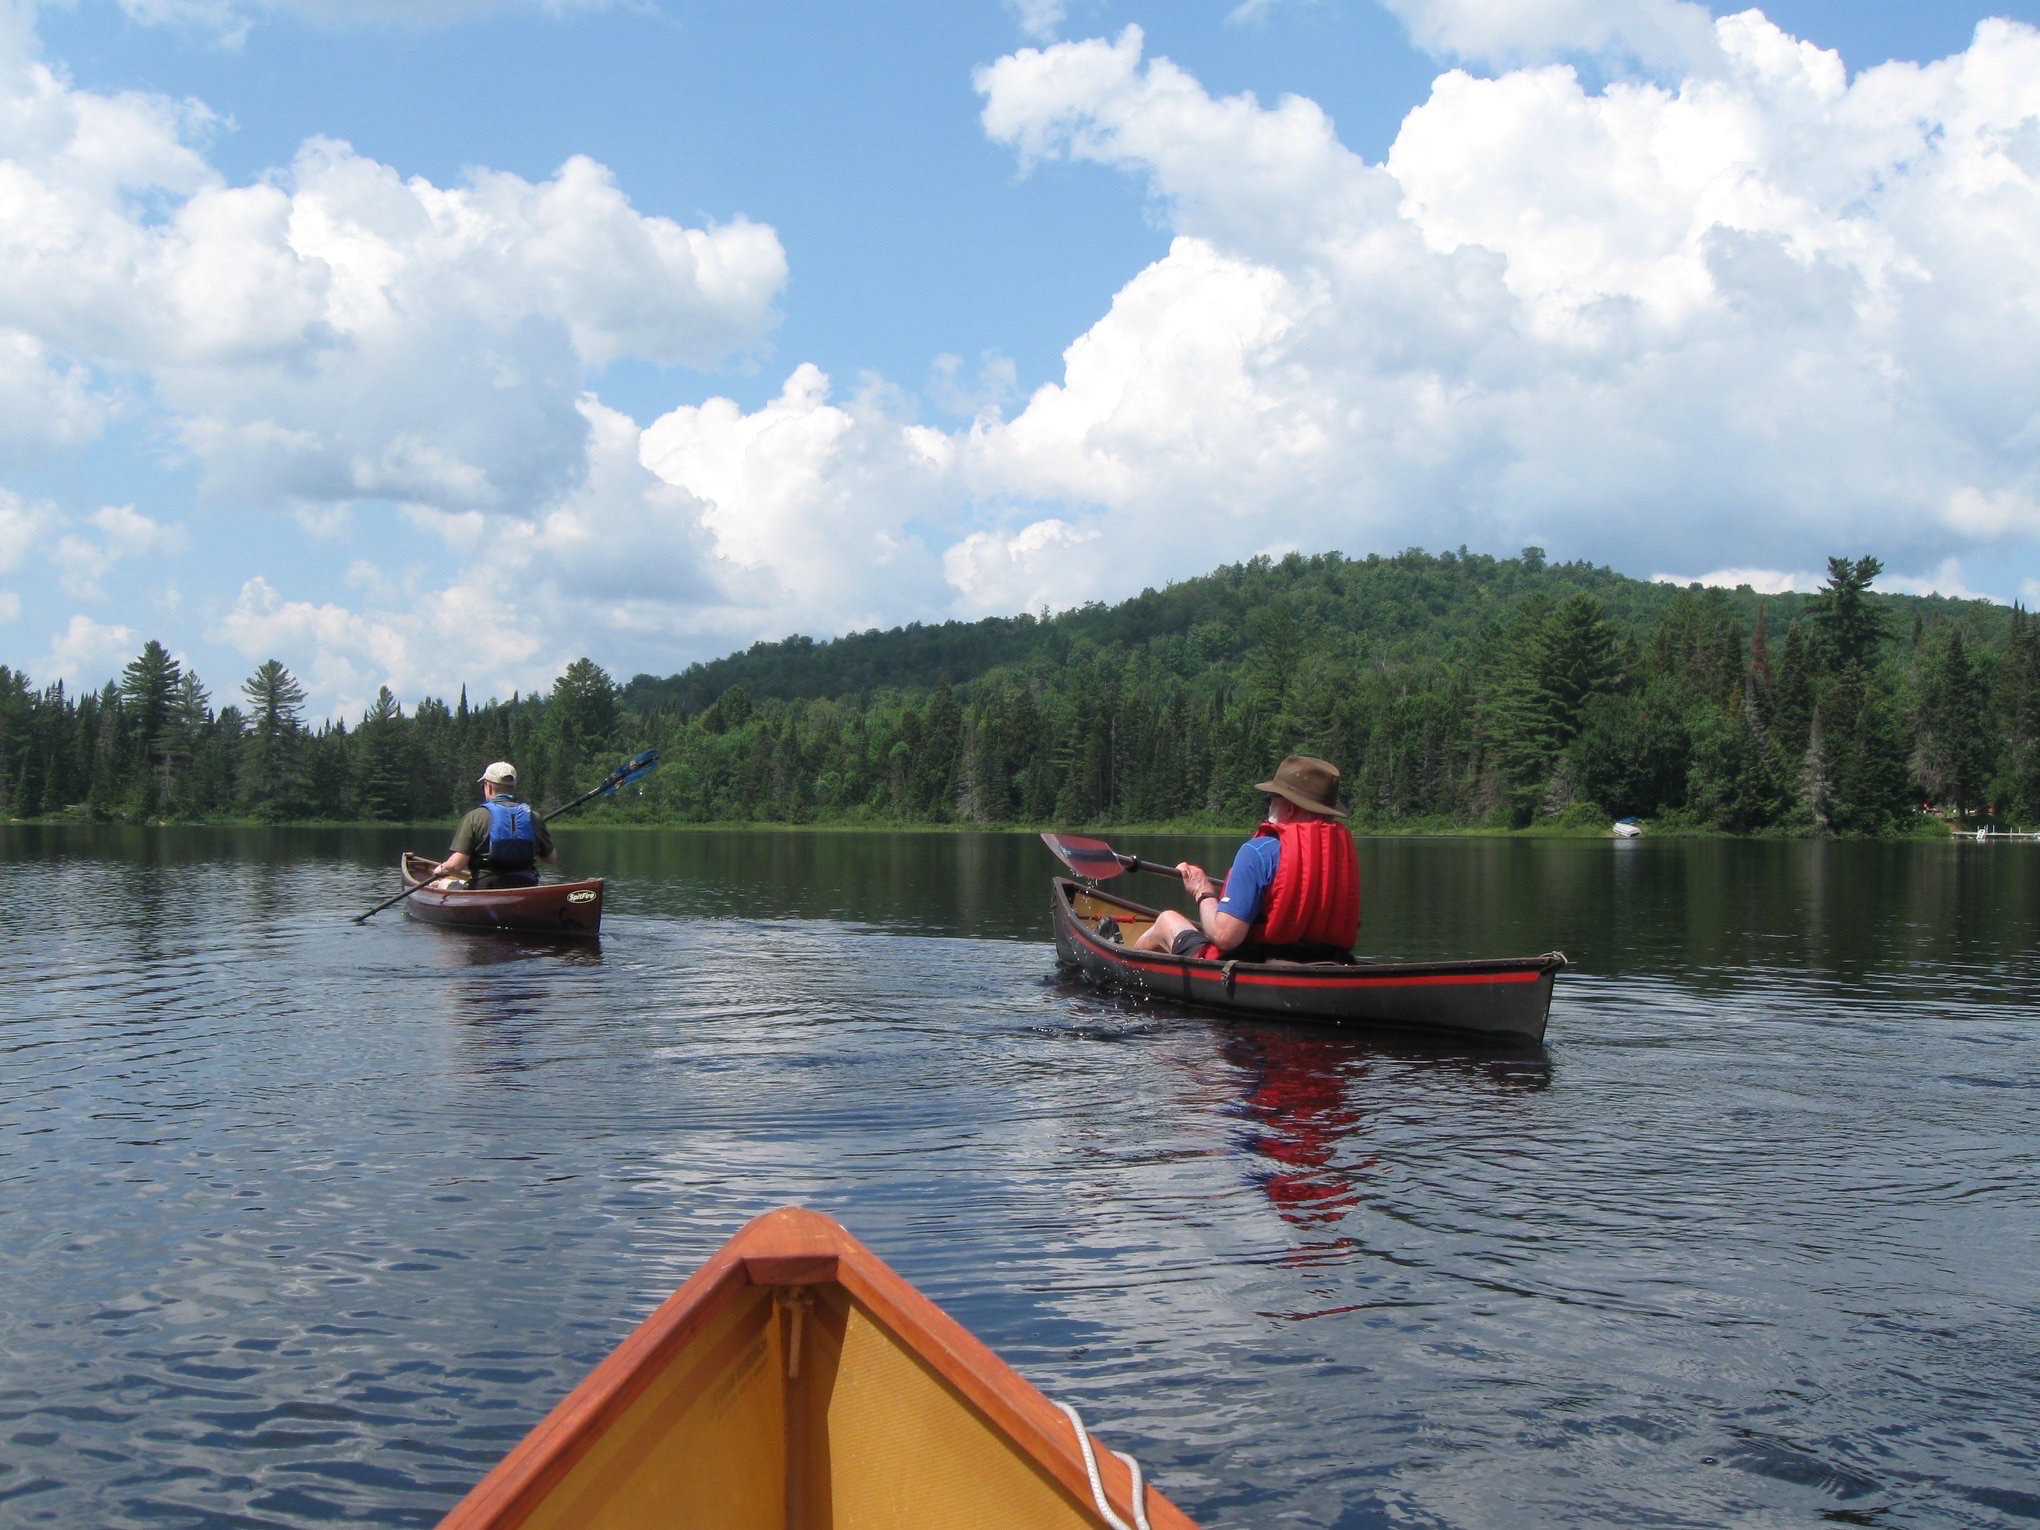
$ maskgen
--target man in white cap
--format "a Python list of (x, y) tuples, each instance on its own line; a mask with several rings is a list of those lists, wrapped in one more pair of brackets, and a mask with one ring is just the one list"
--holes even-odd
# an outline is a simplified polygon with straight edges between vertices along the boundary
[(485, 800), (459, 822), (448, 856), (434, 869), (433, 878), (469, 873), (472, 888), (493, 888), (537, 885), (539, 880), (538, 863), (556, 861), (556, 851), (544, 822), (517, 796), (517, 772), (510, 762), (499, 761), (489, 765), (478, 780)]
[(1138, 948), (1210, 960), (1342, 960), (1349, 957), (1358, 932), (1360, 899), (1357, 854), (1337, 799), (1341, 773), (1330, 762), (1310, 756), (1290, 756), (1257, 790), (1266, 795), (1266, 819), (1240, 848), (1222, 887), (1193, 863), (1178, 863), (1185, 889), (1197, 908), (1196, 921), (1165, 909), (1135, 943)]

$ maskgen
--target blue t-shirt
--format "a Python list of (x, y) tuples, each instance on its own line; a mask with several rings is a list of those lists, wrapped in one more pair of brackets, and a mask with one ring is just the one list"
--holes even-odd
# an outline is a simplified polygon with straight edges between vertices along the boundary
[(1263, 912), (1267, 890), (1272, 884), (1279, 861), (1280, 839), (1270, 835), (1249, 839), (1239, 849), (1226, 879), (1218, 906), (1219, 911), (1250, 924)]

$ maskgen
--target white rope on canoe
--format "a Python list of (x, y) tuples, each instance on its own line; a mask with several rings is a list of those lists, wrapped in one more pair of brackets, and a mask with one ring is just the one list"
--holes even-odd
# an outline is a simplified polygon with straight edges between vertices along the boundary
[(1136, 1458), (1116, 1450), (1112, 1452), (1129, 1470), (1131, 1478), (1131, 1499), (1135, 1521), (1132, 1527), (1119, 1518), (1106, 1499), (1091, 1440), (1079, 1413), (1073, 1406), (1059, 1401), (1054, 1404), (1069, 1418), (1076, 1432), (1096, 1509), (1111, 1530), (1152, 1530), (1145, 1512), (1145, 1488), (1142, 1470)]

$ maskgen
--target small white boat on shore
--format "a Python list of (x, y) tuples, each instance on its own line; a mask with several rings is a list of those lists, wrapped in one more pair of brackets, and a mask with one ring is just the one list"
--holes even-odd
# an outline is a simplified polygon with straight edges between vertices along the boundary
[(1641, 837), (1644, 831), (1639, 820), (1633, 817), (1616, 820), (1612, 826), (1612, 832), (1615, 837), (1629, 839)]

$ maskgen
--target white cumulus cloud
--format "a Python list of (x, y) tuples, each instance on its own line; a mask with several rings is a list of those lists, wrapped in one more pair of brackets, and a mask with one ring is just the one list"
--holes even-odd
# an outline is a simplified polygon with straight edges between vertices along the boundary
[(1697, 575), (1683, 575), (1660, 573), (1651, 576), (1651, 581), (1683, 587), (1694, 583), (1731, 590), (1746, 585), (1758, 593), (1773, 594), (1796, 592), (1810, 593), (1822, 587), (1826, 576), (1803, 571), (1795, 572), (1754, 568), (1723, 568)]
[[(216, 489), (301, 514), (336, 567), (361, 564), (345, 589), (300, 587), (282, 570), (245, 584), (222, 622), (240, 654), (302, 665), (308, 685), (357, 709), (385, 682), (403, 696), (531, 689), (576, 657), (663, 673), (753, 639), (1118, 597), (1270, 548), (1520, 547), (1767, 589), (1807, 588), (1831, 553), (1882, 557), (1888, 588), (1966, 589), (2040, 546), (2040, 31), (1987, 20), (1958, 55), (1861, 71), (1749, 11), (1715, 20), (1679, 0), (1394, 0), (1413, 36), (1491, 72), (1443, 71), (1379, 164), (1351, 151), (1313, 101), (1213, 93), (1134, 30), (1051, 44), (1060, 6), (1018, 10), (1040, 40), (978, 71), (983, 131), (1035, 176), (1100, 164), (1138, 183), (1170, 241), (1065, 348), (1059, 376), (1024, 393), (1010, 362), (932, 359), (930, 400), (968, 423), (938, 430), (893, 386), (790, 360), (776, 397), (682, 401), (642, 429), (591, 392), (619, 358), (702, 366), (759, 353), (788, 276), (774, 232), (739, 220), (693, 228), (640, 210), (602, 166), (577, 158), (541, 182), (485, 171), (441, 187), (323, 140), (253, 184), (229, 185), (202, 156), (203, 107), (83, 92), (0, 46), (0, 394), (0, 453), (23, 457), (85, 439), (122, 411), (158, 409)], [(371, 498), (396, 500), (461, 563), (452, 577), (359, 557)], [(48, 554), (59, 531), (0, 501), (0, 557)], [(1615, 62), (1598, 85), (1567, 64), (1587, 53)], [(110, 524), (68, 531), (111, 549), (124, 533)]]
[(2040, 502), (2030, 493), (2018, 488), (2005, 488), (1987, 492), (1966, 485), (1955, 488), (1949, 496), (1944, 513), (1947, 524), (1957, 532), (1984, 540), (1993, 540), (2009, 535), (2040, 537)]
[(43, 460), (58, 450), (85, 444), (100, 435), (108, 413), (107, 401), (96, 395), (83, 367), (53, 361), (43, 345), (33, 336), (0, 324), (0, 469), (23, 466)]
[(39, 682), (61, 681), (75, 691), (81, 684), (95, 688), (117, 674), (141, 646), (133, 630), (125, 625), (100, 623), (82, 614), (75, 614), (53, 641), (50, 650), (31, 671)]
[(228, 185), (194, 145), (210, 115), (196, 104), (78, 90), (0, 39), (0, 402), (23, 401), (0, 425), (0, 453), (19, 458), (91, 436), (124, 387), (148, 390), (214, 490), (269, 505), (328, 504), (367, 497), (532, 514), (586, 472), (587, 433), (576, 402), (589, 381), (619, 357), (706, 367), (756, 347), (774, 323), (787, 260), (772, 229), (742, 219), (696, 228), (634, 208), (604, 166), (576, 156), (545, 182), (480, 170), (450, 188), (404, 175), (333, 140), (308, 141), (289, 167), (249, 185)]
[(45, 503), (28, 501), (13, 491), (0, 487), (0, 574), (11, 574), (21, 568), (29, 551), (43, 536), (55, 519), (52, 507)]
[[(1412, 5), (1403, 13), (1461, 53), (1637, 50), (1646, 31), (1678, 39), (1683, 72), (1590, 89), (1565, 65), (1441, 76), (1378, 167), (1345, 150), (1310, 102), (1214, 96), (1168, 60), (1147, 59), (1141, 33), (1018, 51), (979, 73), (986, 130), (1036, 170), (1061, 158), (1110, 164), (1142, 179), (1178, 238), (1067, 351), (1065, 379), (971, 440), (972, 488), (1101, 506), (1100, 582), (1139, 557), (1161, 573), (1187, 572), (1264, 542), (1274, 525), (1305, 546), (1543, 545), (1628, 566), (1800, 568), (1834, 550), (1877, 550), (1895, 570), (1939, 569), (1951, 528), (1971, 542), (2034, 537), (2027, 509), (2040, 446), (2040, 145), (2040, 32), (1986, 21), (1965, 53), (1929, 65), (1887, 64), (1850, 80), (1842, 61), (1746, 11), (1693, 34), (1697, 5)], [(1485, 19), (1487, 45), (1460, 30)]]
[(794, 616), (827, 632), (901, 620), (901, 613), (938, 609), (946, 593), (939, 562), (916, 525), (925, 517), (942, 517), (954, 506), (956, 443), (949, 436), (901, 421), (895, 399), (879, 390), (834, 403), (829, 378), (810, 364), (791, 374), (778, 397), (748, 415), (727, 398), (673, 410), (644, 430), (641, 461), (660, 479), (684, 491), (701, 505), (701, 525), (718, 558), (746, 577), (762, 610)]
[[(1037, 175), (1066, 160), (1105, 164), (1142, 181), (1174, 239), (1066, 349), (1061, 377), (1017, 403), (981, 397), (969, 427), (935, 433), (883, 387), (838, 402), (818, 369), (796, 368), (779, 397), (748, 413), (725, 399), (675, 410), (646, 430), (643, 463), (701, 505), (698, 527), (722, 572), (732, 628), (837, 630), (945, 610), (962, 615), (1110, 597), (1270, 547), (1542, 546), (1631, 568), (1705, 569), (1704, 580), (1808, 589), (1829, 553), (1876, 552), (1899, 579), (1957, 587), (1962, 551), (2031, 540), (2040, 375), (2040, 126), (2040, 33), (1988, 22), (1965, 53), (1931, 65), (1887, 65), (1850, 80), (1841, 60), (1746, 11), (1688, 37), (1695, 6), (1595, 10), (1621, 26), (1579, 29), (1586, 10), (1524, 7), (1514, 47), (1540, 28), (1554, 51), (1631, 46), (1653, 20), (1685, 39), (1688, 72), (1591, 89), (1562, 64), (1440, 77), (1380, 165), (1351, 152), (1313, 102), (1213, 96), (1184, 69), (1148, 56), (1141, 32), (1018, 50), (977, 73), (985, 130)], [(960, 363), (944, 361), (935, 378), (944, 399)]]
[(189, 534), (182, 526), (161, 523), (136, 511), (132, 506), (102, 507), (82, 523), (58, 536), (48, 554), (59, 570), (59, 586), (74, 599), (97, 601), (106, 598), (99, 580), (119, 561), (135, 558), (173, 559), (189, 547)]
[(1013, 13), (1023, 35), (1032, 41), (1051, 41), (1059, 32), (1065, 19), (1067, 7), (1064, 0), (1006, 0), (1008, 9)]
[(944, 571), (968, 608), (1005, 612), (1066, 606), (1073, 575), (1078, 585), (1088, 584), (1079, 571), (1092, 555), (1086, 548), (1101, 537), (1097, 527), (1080, 528), (1053, 518), (1030, 523), (1009, 537), (990, 532), (975, 532), (950, 548), (944, 556)]
[[(576, 657), (591, 656), (623, 680), (640, 671), (668, 674), (701, 657), (816, 624), (803, 603), (815, 591), (790, 587), (758, 548), (741, 540), (725, 551), (711, 524), (713, 504), (655, 475), (638, 461), (643, 433), (630, 418), (585, 395), (578, 405), (590, 438), (590, 469), (581, 482), (533, 517), (505, 522), (478, 513), (413, 509), (413, 519), (457, 554), (461, 571), (447, 581), (357, 558), (346, 573), (347, 600), (298, 594), (284, 577), (246, 581), (221, 624), (224, 637), (249, 661), (280, 656), (295, 667), (321, 714), (358, 715), (384, 683), (401, 697), (454, 696), (464, 684), (475, 699), (545, 689)], [(857, 589), (855, 564), (838, 567), (839, 584)]]
[(1381, 0), (1385, 7), (1404, 22), (1414, 42), (1427, 51), (1508, 67), (1569, 55), (1631, 57), (1651, 66), (1675, 68), (1711, 64), (1714, 55), (1710, 14), (1705, 6), (1685, 0)]

